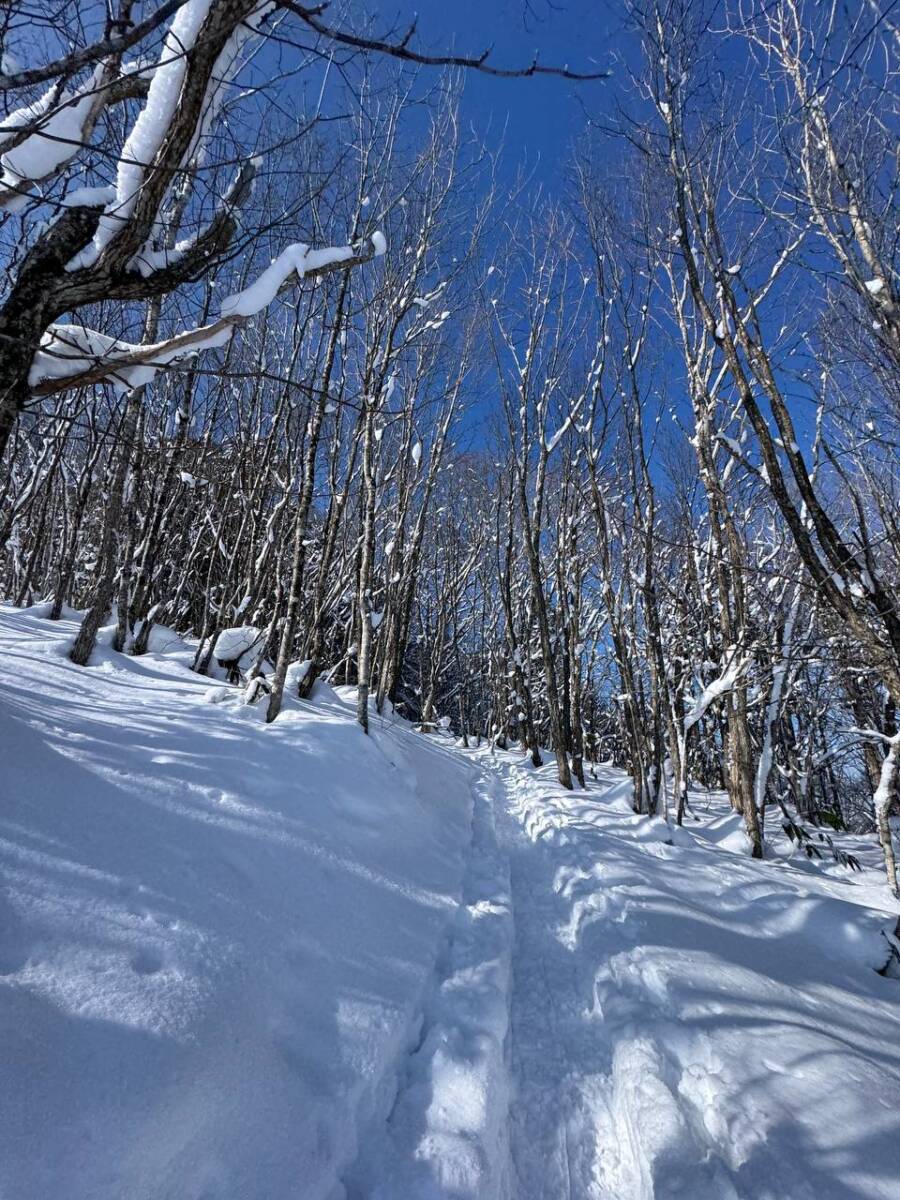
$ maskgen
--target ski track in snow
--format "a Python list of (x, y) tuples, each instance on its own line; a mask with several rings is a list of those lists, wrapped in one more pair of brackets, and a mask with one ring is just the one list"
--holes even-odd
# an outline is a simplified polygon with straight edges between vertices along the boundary
[(400, 1197), (476, 1197), (485, 1200), (508, 1195), (507, 1095), (505, 1062), (508, 1021), (512, 927), (507, 862), (497, 843), (494, 821), (494, 802), (502, 792), (493, 778), (476, 777), (472, 785), (472, 840), (459, 904), (447, 930), (436, 962), (432, 991), (425, 1004), (418, 1037), (399, 1076), (397, 1094), (387, 1121), (377, 1123), (357, 1162), (345, 1176), (347, 1200), (396, 1200)]
[[(559, 902), (555, 888), (556, 864), (549, 845), (552, 827), (534, 826), (524, 835), (513, 812), (506, 818), (505, 839), (510, 854), (516, 928), (513, 996), (511, 1010), (511, 1069), (514, 1091), (510, 1114), (510, 1134), (516, 1182), (515, 1196), (522, 1198), (553, 1196), (564, 1198), (590, 1195), (592, 1131), (601, 1117), (592, 1081), (607, 1069), (605, 1048), (598, 1038), (586, 1038), (584, 960), (573, 954), (558, 936)], [(508, 769), (505, 773), (514, 782), (516, 771)], [(527, 790), (529, 783), (523, 778), (520, 786)]]

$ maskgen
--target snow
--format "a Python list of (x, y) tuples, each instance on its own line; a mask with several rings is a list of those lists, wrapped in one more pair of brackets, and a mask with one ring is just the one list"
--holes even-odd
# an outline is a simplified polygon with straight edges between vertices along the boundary
[(249, 317), (255, 315), (268, 306), (293, 274), (302, 279), (305, 273), (352, 259), (358, 251), (350, 246), (324, 248), (319, 250), (311, 250), (307, 244), (295, 243), (286, 247), (254, 282), (242, 291), (229, 296), (223, 302), (220, 315)]
[(387, 244), (385, 236), (381, 231), (377, 231), (372, 234), (372, 239), (373, 250), (376, 257), (383, 256), (386, 252), (387, 248)]
[(115, 197), (115, 188), (109, 185), (102, 186), (89, 186), (79, 187), (67, 192), (60, 202), (65, 207), (104, 207)]
[(305, 660), (298, 660), (290, 663), (287, 669), (285, 687), (290, 692), (295, 691), (298, 687), (305, 679), (313, 665), (312, 660), (307, 659)]
[[(896, 920), (871, 837), (866, 841), (868, 866), (860, 875), (786, 855), (761, 863), (747, 857), (746, 839), (723, 797), (692, 797), (698, 820), (683, 830), (631, 813), (629, 782), (613, 768), (599, 767), (589, 792), (566, 793), (554, 782), (552, 765), (535, 771), (512, 753), (492, 758), (508, 795), (500, 842), (509, 852), (514, 938), (510, 1026), (512, 1196), (519, 1200), (569, 1196), (590, 1200), (888, 1200), (900, 1187), (900, 984), (875, 973), (887, 956), (882, 931)], [(744, 841), (739, 854), (714, 840), (736, 834)]]
[(147, 167), (152, 163), (162, 143), (178, 104), (187, 67), (187, 53), (193, 46), (210, 9), (212, 0), (187, 0), (176, 12), (165, 38), (159, 60), (153, 71), (146, 100), (128, 135), (117, 165), (116, 196), (101, 218), (92, 242), (70, 261), (67, 269), (72, 270), (92, 265), (134, 210)]
[[(92, 266), (134, 211), (146, 174), (164, 141), (180, 102), (190, 52), (212, 6), (212, 0), (185, 0), (174, 16), (165, 38), (159, 60), (151, 71), (147, 98), (130, 131), (118, 160), (115, 188), (91, 242), (66, 265), (69, 271)], [(262, 2), (236, 26), (217, 59), (198, 122), (183, 161), (192, 160), (199, 166), (204, 156), (202, 145), (218, 115), (227, 85), (240, 64), (242, 50), (272, 8), (271, 3)], [(155, 251), (147, 244), (133, 257), (130, 265), (146, 274), (178, 259), (190, 243), (190, 239), (169, 251)], [(158, 221), (153, 236), (160, 232)]]
[[(151, 381), (161, 367), (204, 350), (219, 347), (228, 341), (234, 331), (226, 327), (186, 345), (166, 347), (165, 343), (144, 345), (130, 343), (79, 325), (53, 324), (42, 336), (41, 349), (35, 356), (29, 374), (29, 384), (33, 387), (44, 381), (71, 378), (102, 364), (109, 368), (109, 381), (119, 394)], [(139, 352), (147, 358), (146, 362), (129, 366), (117, 366), (115, 362)]]
[(97, 97), (97, 90), (102, 74), (102, 68), (98, 67), (82, 88), (59, 93), (57, 85), (53, 85), (36, 101), (2, 119), (1, 125), (5, 136), (0, 139), (0, 147), (14, 136), (15, 131), (38, 122), (38, 128), (18, 144), (0, 156), (1, 175), (0, 187), (13, 188), (39, 181), (52, 174), (75, 153), (83, 138), (84, 127)]
[(249, 625), (229, 628), (221, 631), (217, 637), (213, 652), (215, 658), (221, 663), (236, 662), (256, 646), (263, 634), (256, 626)]
[(194, 648), (159, 626), (153, 652), (135, 660), (100, 646), (86, 670), (67, 661), (77, 613), (50, 623), (47, 604), (23, 611), (0, 605), (0, 759), (2, 891), (0, 922), (0, 1129), (0, 1193), (22, 1199), (293, 1200), (893, 1200), (900, 1186), (900, 980), (880, 975), (896, 918), (873, 837), (833, 836), (863, 863), (859, 873), (803, 855), (774, 827), (764, 861), (750, 860), (741, 821), (721, 794), (693, 791), (684, 829), (632, 813), (630, 781), (607, 763), (594, 767), (587, 791), (564, 792), (551, 763), (535, 771), (518, 750), (462, 749), (447, 730), (420, 736), (388, 707), (366, 738), (354, 722), (355, 691), (317, 683), (309, 704), (288, 693), (284, 713), (271, 727), (241, 693), (190, 673)]
[(882, 822), (889, 823), (892, 805), (897, 792), (896, 784), (900, 770), (900, 732), (886, 740), (887, 749), (882, 764), (879, 781), (873, 797), (873, 803), (876, 815)]
[(883, 290), (884, 284), (882, 280), (875, 278), (865, 282), (865, 287), (868, 293), (872, 295), (877, 295)]
[(747, 659), (734, 651), (718, 677), (705, 687), (700, 696), (685, 716), (683, 725), (685, 732), (692, 728), (704, 715), (711, 704), (721, 696), (730, 692), (747, 665)]
[(388, 1121), (375, 1129), (345, 1180), (350, 1196), (378, 1200), (454, 1197), (489, 1198), (508, 1195), (509, 1152), (506, 1123), (509, 1100), (504, 1048), (508, 1030), (513, 934), (507, 861), (497, 842), (493, 809), (499, 789), (489, 779), (476, 787), (471, 844), (460, 903), (445, 937), (417, 1045), (406, 1064), (405, 1079)]
[(382, 1127), (398, 1090), (398, 1068), (418, 1035), (440, 942), (456, 919), (470, 828), (472, 769), (446, 748), (413, 736), (401, 721), (374, 718), (369, 739), (355, 724), (353, 708), (320, 684), (312, 705), (288, 697), (280, 721), (267, 727), (261, 706), (242, 705), (239, 688), (217, 688), (219, 702), (207, 703), (210, 682), (189, 672), (193, 649), (177, 641), (169, 652), (132, 659), (101, 648), (85, 670), (65, 658), (76, 624), (0, 606), (0, 747), (3, 823), (0, 839), (4, 889), (0, 896), (0, 1084), (0, 1194), (22, 1200), (201, 1200), (330, 1200), (371, 1127)]
[(545, 449), (548, 454), (552, 453), (572, 424), (574, 415), (570, 413), (557, 431), (545, 443)]

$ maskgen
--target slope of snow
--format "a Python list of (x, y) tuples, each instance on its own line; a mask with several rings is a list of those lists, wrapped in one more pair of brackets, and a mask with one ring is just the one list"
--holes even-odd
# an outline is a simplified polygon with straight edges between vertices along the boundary
[(691, 820), (682, 830), (632, 814), (628, 778), (602, 765), (587, 791), (562, 792), (549, 766), (535, 772), (518, 754), (455, 749), (447, 735), (419, 736), (395, 716), (376, 717), (368, 740), (353, 722), (353, 696), (318, 686), (311, 704), (293, 701), (272, 727), (230, 687), (213, 688), (188, 670), (192, 650), (162, 628), (154, 630), (153, 653), (135, 660), (102, 647), (87, 670), (65, 659), (75, 621), (47, 622), (41, 610), (0, 609), (0, 863), (0, 1196), (26, 1200), (560, 1200), (889, 1200), (900, 1195), (900, 979), (879, 976), (897, 909), (882, 880), (874, 838), (835, 836), (865, 869), (808, 859), (776, 835), (766, 861), (751, 861), (740, 824), (719, 795), (691, 795)]
[[(900, 982), (875, 973), (888, 957), (883, 931), (896, 921), (896, 906), (873, 865), (858, 874), (798, 857), (756, 863), (735, 847), (735, 819), (715, 800), (693, 799), (700, 823), (682, 831), (631, 813), (628, 783), (618, 771), (600, 767), (589, 792), (564, 793), (551, 778), (552, 767), (535, 772), (510, 755), (498, 756), (510, 809), (501, 831), (511, 860), (511, 892), (516, 935), (513, 957), (510, 1135), (516, 1200), (569, 1196), (602, 1200), (883, 1200), (900, 1196)], [(864, 858), (859, 838), (848, 847)]]
[(311, 705), (294, 702), (273, 727), (234, 698), (208, 703), (209, 682), (188, 671), (191, 653), (174, 635), (154, 630), (156, 652), (136, 660), (101, 648), (85, 670), (64, 657), (76, 623), (3, 607), (0, 611), (0, 1046), (0, 1195), (18, 1200), (212, 1200), (312, 1200), (334, 1196), (340, 1174), (357, 1156), (359, 1133), (384, 1120), (433, 989), (435, 959), (455, 921), (470, 841), (473, 767), (393, 721), (374, 720), (370, 740), (354, 724), (352, 709), (326, 688)]

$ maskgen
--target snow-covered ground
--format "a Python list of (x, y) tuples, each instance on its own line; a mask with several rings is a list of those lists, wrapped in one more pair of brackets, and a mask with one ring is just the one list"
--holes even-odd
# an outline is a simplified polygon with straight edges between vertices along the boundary
[(878, 976), (894, 916), (871, 839), (841, 839), (865, 863), (862, 873), (792, 855), (781, 838), (770, 861), (750, 861), (734, 818), (718, 797), (694, 797), (695, 820), (682, 832), (631, 814), (623, 774), (601, 767), (588, 792), (566, 793), (514, 753), (467, 752), (391, 719), (375, 720), (370, 740), (357, 729), (348, 699), (322, 687), (309, 705), (294, 701), (272, 727), (233, 690), (190, 674), (190, 649), (164, 633), (140, 660), (101, 649), (85, 670), (64, 657), (75, 623), (0, 607), (0, 1196), (5, 1200), (539, 1200), (886, 1200), (900, 1196), (900, 980)]
[(517, 1200), (570, 1196), (606, 1200), (851, 1200), (900, 1196), (900, 982), (875, 973), (888, 957), (881, 928), (893, 928), (890, 898), (875, 868), (857, 874), (800, 858), (760, 863), (747, 858), (744, 836), (722, 802), (694, 800), (699, 819), (689, 833), (632, 814), (622, 773), (601, 768), (589, 794), (564, 792), (552, 782), (551, 770), (502, 765), (509, 807), (504, 840), (510, 856), (512, 905), (516, 929), (511, 1012), (511, 1145)]
[(341, 1169), (356, 1156), (358, 1138), (392, 1103), (397, 1070), (418, 1030), (438, 950), (456, 913), (468, 857), (474, 768), (441, 746), (378, 720), (368, 740), (356, 725), (352, 707), (326, 689), (315, 704), (290, 706), (274, 726), (264, 726), (261, 710), (239, 705), (237, 689), (216, 687), (190, 672), (191, 652), (173, 637), (157, 638), (158, 653), (135, 659), (100, 649), (87, 670), (74, 667), (64, 656), (76, 624), (3, 608), (0, 615), (0, 1190), (3, 1200), (282, 1200), (331, 1196)]

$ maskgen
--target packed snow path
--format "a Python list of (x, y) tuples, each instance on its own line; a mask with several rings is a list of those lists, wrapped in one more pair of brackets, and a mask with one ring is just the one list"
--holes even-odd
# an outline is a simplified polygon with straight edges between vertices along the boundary
[(750, 861), (739, 821), (720, 798), (695, 799), (695, 819), (684, 831), (631, 812), (628, 782), (619, 771), (599, 767), (588, 791), (565, 792), (555, 784), (551, 765), (536, 772), (517, 755), (481, 752), (470, 755), (488, 774), (488, 783), (474, 784), (473, 837), (463, 895), (436, 968), (433, 994), (386, 1120), (376, 1122), (357, 1162), (344, 1178), (348, 1200), (818, 1200), (895, 1200), (900, 1191), (900, 982), (879, 976), (892, 920), (871, 839), (845, 838), (847, 848), (870, 862), (860, 875), (831, 864), (788, 857), (787, 842), (765, 864)]

